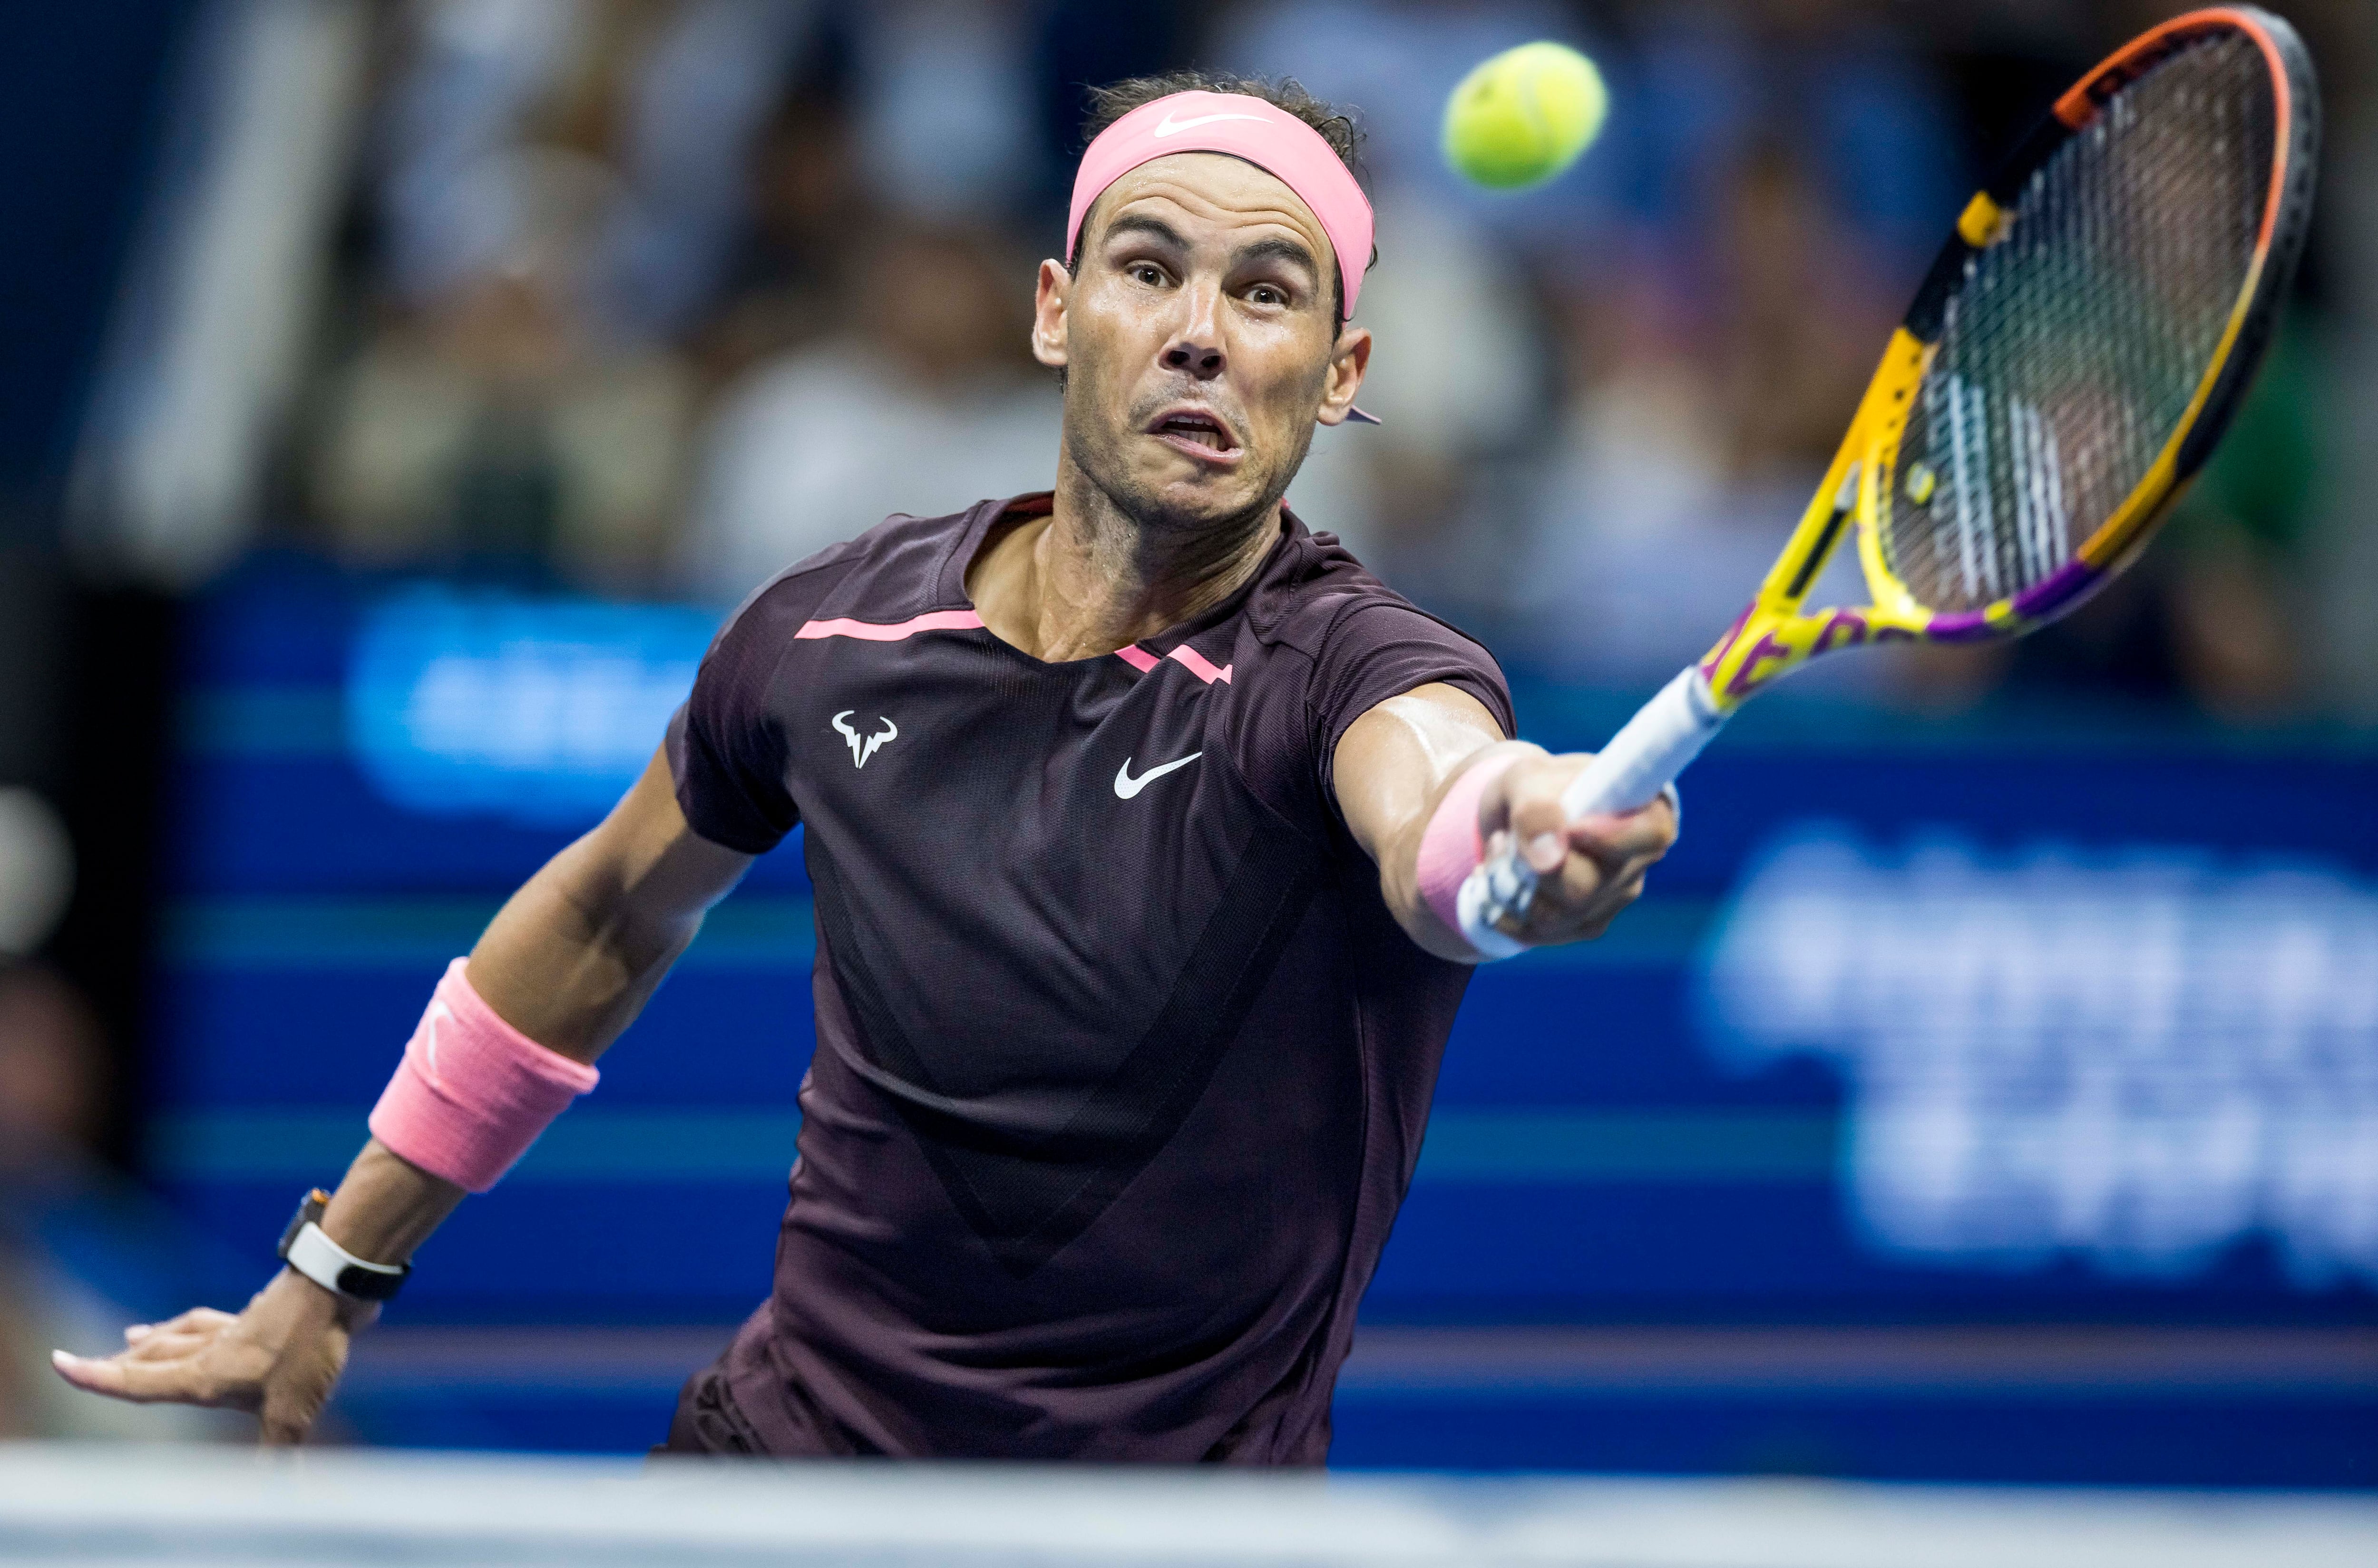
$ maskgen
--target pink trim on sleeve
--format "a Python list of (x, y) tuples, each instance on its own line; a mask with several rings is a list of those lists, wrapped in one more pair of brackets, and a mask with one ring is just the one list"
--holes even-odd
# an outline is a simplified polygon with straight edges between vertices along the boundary
[(1154, 670), (1160, 664), (1159, 658), (1134, 643), (1116, 650), (1116, 656), (1122, 659), (1142, 674)]
[(563, 1109), (599, 1083), (599, 1071), (540, 1045), (501, 1019), (468, 983), (463, 958), (456, 958), (446, 971), (404, 1051), (404, 1057), (368, 1119), (372, 1136), (412, 1165), (475, 1193), (491, 1189)]
[(1458, 904), (1459, 892), (1471, 871), (1483, 864), (1486, 846), (1479, 824), (1479, 805), (1487, 787), (1519, 759), (1517, 752), (1471, 766), (1449, 788), (1425, 828), (1417, 860), (1417, 881), (1423, 899), (1450, 932), (1462, 932)]

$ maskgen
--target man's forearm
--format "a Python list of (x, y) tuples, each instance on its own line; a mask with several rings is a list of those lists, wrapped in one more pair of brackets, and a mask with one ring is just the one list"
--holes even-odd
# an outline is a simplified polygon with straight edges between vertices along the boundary
[[(546, 866), (498, 915), (468, 960), (441, 979), (372, 1119), (374, 1131), (319, 1217), (319, 1231), (355, 1260), (377, 1264), (405, 1263), (466, 1193), (491, 1186), (570, 1099), (594, 1086), (591, 1063), (628, 1024), (698, 928), (703, 912), (735, 885), (751, 859), (697, 836), (679, 810), (666, 758), (660, 754), (604, 822)], [(376, 1317), (377, 1307), (291, 1267), (279, 1273), (236, 1315), (202, 1308), (127, 1331), (126, 1348), (110, 1357), (54, 1356), (58, 1373), (78, 1387), (117, 1398), (254, 1409), (266, 1442), (296, 1442), (315, 1421), (344, 1366), (351, 1332)]]
[[(468, 989), (531, 1047), (590, 1064), (627, 1028), (700, 926), (703, 913), (739, 876), (747, 858), (703, 843), (688, 831), (676, 807), (665, 760), (658, 758), (602, 825), (555, 856), (508, 901), (475, 944), (465, 970)], [(321, 1223), (325, 1234), (358, 1257), (380, 1263), (403, 1263), (461, 1201), (465, 1188), (404, 1159), (375, 1137), (366, 1143), (333, 1197)]]
[[(474, 947), (466, 973), (473, 987), (501, 1018), (538, 1045), (580, 1061), (592, 1062), (625, 1030), (700, 925), (700, 911), (671, 923), (650, 923), (605, 910), (588, 897), (591, 868), (577, 854), (582, 844), (557, 857), (507, 903)], [(320, 1221), (324, 1233), (354, 1255), (377, 1263), (403, 1263), (465, 1196), (465, 1188), (414, 1166), (372, 1137), (352, 1163)]]
[(320, 1223), (324, 1234), (354, 1255), (374, 1263), (401, 1263), (409, 1261), (414, 1250), (443, 1222), (465, 1195), (463, 1188), (417, 1168), (374, 1139), (367, 1140), (337, 1188)]

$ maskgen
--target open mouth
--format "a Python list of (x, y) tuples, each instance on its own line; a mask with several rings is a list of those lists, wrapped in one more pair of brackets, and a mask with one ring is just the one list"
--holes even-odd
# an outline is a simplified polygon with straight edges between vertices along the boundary
[(1193, 449), (1202, 455), (1219, 459), (1235, 456), (1239, 449), (1227, 428), (1211, 414), (1196, 410), (1179, 410), (1161, 416), (1151, 427), (1150, 433), (1166, 439), (1177, 447)]

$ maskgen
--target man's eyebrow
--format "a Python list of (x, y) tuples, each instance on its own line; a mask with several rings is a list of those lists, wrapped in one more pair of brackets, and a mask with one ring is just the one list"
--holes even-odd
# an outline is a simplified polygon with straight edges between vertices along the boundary
[(1124, 233), (1139, 233), (1176, 249), (1184, 250), (1188, 248), (1186, 240), (1173, 228), (1158, 218), (1145, 214), (1126, 213), (1114, 218), (1106, 226), (1104, 238), (1110, 240)]
[(1320, 276), (1320, 269), (1316, 258), (1306, 245), (1292, 239), (1276, 236), (1256, 241), (1237, 251), (1233, 260), (1241, 264), (1258, 259), (1274, 258), (1303, 266), (1316, 281)]

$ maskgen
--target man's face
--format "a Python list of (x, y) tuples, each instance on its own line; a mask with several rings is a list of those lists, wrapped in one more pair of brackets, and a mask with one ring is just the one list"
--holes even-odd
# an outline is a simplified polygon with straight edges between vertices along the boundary
[(1064, 455), (1127, 514), (1149, 526), (1190, 530), (1266, 510), (1282, 496), (1308, 449), (1315, 423), (1339, 424), (1351, 405), (1370, 353), (1369, 332), (1336, 321), (1334, 252), (1315, 216), (1280, 180), (1240, 159), (1193, 152), (1159, 159), (1129, 172), (1104, 193), (1086, 221), (1072, 277), (1053, 260), (1041, 265), (1033, 345), (1041, 363), (1065, 368)]

